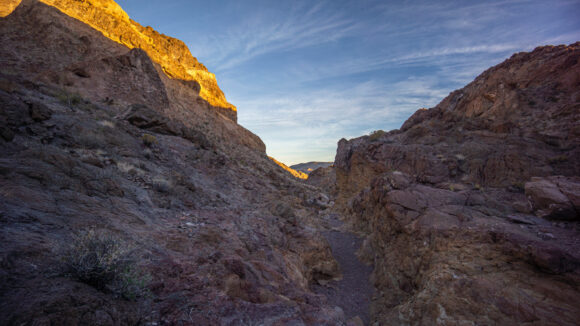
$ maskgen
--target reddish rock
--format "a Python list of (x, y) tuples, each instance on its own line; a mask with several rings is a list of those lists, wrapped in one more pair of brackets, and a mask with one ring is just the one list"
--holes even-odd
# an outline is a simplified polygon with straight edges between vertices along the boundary
[(563, 177), (551, 177), (547, 178), (533, 178), (525, 184), (525, 193), (533, 204), (534, 209), (537, 216), (551, 219), (574, 220), (579, 219), (580, 215), (578, 210), (579, 206), (580, 188), (580, 182), (575, 182), (570, 179)]
[[(367, 235), (362, 253), (365, 259), (374, 263), (373, 281), (379, 293), (373, 300), (373, 322), (380, 324), (407, 325), (518, 324), (575, 325), (580, 317), (580, 310), (575, 303), (580, 295), (580, 252), (578, 216), (580, 161), (580, 137), (577, 126), (580, 116), (578, 108), (580, 72), (580, 44), (540, 47), (529, 53), (519, 53), (502, 63), (489, 69), (464, 88), (453, 92), (434, 108), (418, 110), (397, 130), (391, 131), (376, 139), (365, 136), (339, 142), (335, 162), (337, 197), (335, 208), (344, 212), (352, 226)], [(543, 218), (563, 220), (567, 222), (552, 222)]]
[[(294, 179), (266, 156), (263, 141), (236, 123), (229, 108), (211, 106), (200, 94), (199, 84), (170, 78), (145, 51), (128, 48), (107, 38), (100, 32), (38, 1), (24, 0), (8, 17), (0, 19), (0, 86), (0, 217), (0, 319), (2, 324), (113, 325), (197, 325), (288, 324), (335, 325), (346, 320), (321, 297), (311, 292), (309, 286), (323, 278), (333, 278), (340, 272), (328, 245), (316, 231), (318, 207), (309, 199), (324, 199), (319, 190)], [(114, 295), (104, 286), (98, 289), (64, 273), (61, 247), (71, 244), (74, 232), (93, 228), (109, 232), (134, 250), (136, 268), (150, 276), (150, 297), (138, 295), (131, 301)], [(74, 7), (94, 5), (100, 1), (77, 1)], [(87, 13), (107, 13), (98, 8)], [(104, 24), (115, 18), (102, 16)], [(165, 42), (158, 49), (168, 51)]]

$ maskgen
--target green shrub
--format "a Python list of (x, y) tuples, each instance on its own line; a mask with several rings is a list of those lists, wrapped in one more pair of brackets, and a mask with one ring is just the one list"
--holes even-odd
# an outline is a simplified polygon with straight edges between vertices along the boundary
[(132, 249), (118, 238), (107, 232), (90, 229), (75, 234), (72, 241), (63, 249), (62, 260), (65, 273), (70, 276), (99, 290), (112, 293), (116, 296), (131, 300), (148, 295), (147, 285), (149, 281), (149, 277), (145, 275), (137, 268)]
[(377, 130), (372, 132), (369, 134), (369, 140), (371, 141), (375, 141), (379, 139), (379, 138), (385, 134), (385, 131), (381, 130)]
[(150, 134), (143, 134), (141, 138), (142, 142), (147, 146), (150, 147), (155, 144), (157, 143), (157, 141), (156, 137)]
[(69, 93), (65, 91), (61, 91), (58, 95), (57, 93), (57, 98), (61, 104), (65, 105), (71, 108), (80, 104), (84, 101), (82, 97), (77, 93)]

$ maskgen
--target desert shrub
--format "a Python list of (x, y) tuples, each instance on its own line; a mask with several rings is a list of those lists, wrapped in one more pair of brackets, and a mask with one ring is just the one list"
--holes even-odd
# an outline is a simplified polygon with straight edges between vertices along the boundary
[(69, 93), (65, 91), (61, 91), (61, 92), (57, 94), (57, 98), (61, 104), (71, 107), (78, 105), (85, 101), (83, 99), (78, 93)]
[(369, 140), (371, 141), (375, 141), (379, 139), (379, 138), (385, 134), (385, 131), (381, 130), (377, 130), (372, 132), (369, 134)]
[(108, 144), (106, 135), (103, 130), (98, 129), (96, 130), (92, 129), (81, 128), (78, 132), (76, 139), (78, 144), (84, 148), (91, 149), (106, 148)]
[(126, 173), (130, 175), (137, 175), (141, 176), (145, 175), (145, 170), (144, 172), (141, 168), (137, 167), (130, 163), (121, 161), (122, 162), (117, 162), (116, 166), (121, 172)]
[(132, 249), (117, 237), (107, 232), (90, 229), (75, 234), (72, 241), (62, 249), (62, 260), (65, 274), (102, 291), (112, 293), (116, 296), (131, 300), (148, 295), (147, 285), (150, 279), (137, 268)]
[(142, 142), (147, 146), (150, 147), (153, 145), (157, 143), (157, 141), (156, 137), (150, 134), (143, 134), (141, 138)]
[(115, 128), (115, 123), (109, 120), (102, 120), (97, 123), (101, 126), (108, 128)]

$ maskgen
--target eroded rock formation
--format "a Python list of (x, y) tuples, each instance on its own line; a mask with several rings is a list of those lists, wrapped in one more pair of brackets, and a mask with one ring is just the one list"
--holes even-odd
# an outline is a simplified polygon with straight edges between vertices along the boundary
[[(201, 83), (168, 77), (162, 64), (146, 51), (121, 44), (126, 36), (134, 42), (144, 42), (140, 35), (125, 31), (127, 21), (119, 21), (120, 10), (109, 1), (69, 1), (67, 9), (120, 28), (120, 44), (104, 36), (101, 32), (39, 1), (25, 0), (11, 14), (0, 20), (0, 240), (0, 319), (2, 324), (115, 325), (244, 325), (249, 323), (334, 325), (345, 322), (344, 314), (327, 304), (325, 297), (309, 291), (310, 283), (339, 276), (337, 264), (315, 227), (320, 193), (295, 179), (266, 156), (263, 141), (228, 117), (199, 94)], [(92, 229), (104, 230), (135, 250), (137, 267), (151, 276), (146, 286), (152, 296), (117, 297), (110, 289), (70, 276), (63, 268), (62, 247), (74, 242), (75, 232)], [(190, 64), (197, 65), (180, 44), (130, 23), (140, 33), (149, 34), (152, 48), (182, 56), (183, 70)]]
[[(193, 57), (185, 44), (179, 40), (159, 33), (149, 26), (145, 27), (130, 19), (120, 6), (112, 0), (92, 0), (84, 1), (62, 0), (39, 0), (42, 2), (55, 7), (69, 16), (75, 18), (99, 31), (108, 38), (131, 49), (136, 48), (143, 49), (153, 61), (160, 65), (162, 69), (170, 78), (197, 82), (200, 86), (199, 95), (213, 106), (228, 109), (223, 111), (235, 121), (236, 117), (236, 107), (227, 102), (225, 96), (218, 86), (215, 75), (208, 71), (206, 67)], [(19, 1), (9, 1), (1, 11), (8, 13), (17, 5)]]
[(580, 162), (580, 42), (569, 46), (545, 46), (528, 53), (519, 53), (502, 63), (489, 69), (464, 88), (453, 92), (434, 108), (419, 110), (404, 123), (400, 130), (339, 142), (335, 163), (338, 192), (337, 207), (347, 215), (350, 222), (368, 236), (361, 255), (374, 264), (374, 282), (380, 292), (373, 304), (374, 319), (380, 324), (403, 325), (451, 325), (486, 324), (575, 325), (580, 317), (580, 308), (576, 303), (580, 295), (580, 235), (578, 203)]

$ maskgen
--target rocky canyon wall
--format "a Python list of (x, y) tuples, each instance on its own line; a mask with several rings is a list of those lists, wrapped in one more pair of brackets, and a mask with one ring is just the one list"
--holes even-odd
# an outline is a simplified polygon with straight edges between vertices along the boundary
[(373, 282), (380, 292), (373, 304), (374, 319), (380, 324), (399, 325), (488, 325), (574, 325), (580, 317), (578, 305), (580, 273), (580, 200), (580, 43), (567, 46), (549, 46), (537, 48), (533, 52), (515, 54), (504, 62), (487, 70), (464, 88), (453, 92), (436, 107), (417, 111), (397, 130), (339, 142), (335, 163), (338, 192), (337, 208), (344, 212), (350, 222), (367, 236), (361, 255), (375, 266)]
[(200, 96), (213, 106), (226, 109), (227, 114), (235, 121), (236, 117), (236, 107), (228, 102), (218, 85), (215, 76), (191, 54), (185, 43), (179, 40), (159, 33), (149, 26), (144, 27), (130, 18), (117, 3), (112, 0), (97, 0), (83, 1), (61, 0), (41, 0), (42, 2), (57, 8), (69, 16), (75, 18), (101, 32), (106, 37), (131, 49), (137, 48), (144, 50), (152, 60), (160, 65), (165, 73), (171, 78), (189, 81), (196, 81), (200, 86)]
[[(148, 52), (115, 42), (90, 26), (40, 1), (25, 0), (0, 22), (0, 201), (0, 324), (111, 325), (194, 325), (298, 324), (334, 325), (346, 322), (343, 314), (309, 289), (311, 283), (338, 277), (340, 273), (329, 248), (315, 229), (319, 192), (299, 182), (266, 156), (263, 142), (200, 96), (200, 82), (170, 78)], [(97, 232), (107, 237), (105, 252), (111, 257), (110, 248), (131, 248), (131, 269), (91, 269), (101, 252), (64, 254)], [(100, 7), (86, 10), (105, 22), (130, 26), (118, 21), (119, 9), (108, 1), (70, 1), (71, 5)], [(85, 268), (100, 277), (80, 275), (74, 266)], [(73, 257), (89, 257), (78, 264), (70, 262)], [(180, 58), (191, 63), (192, 58)]]

